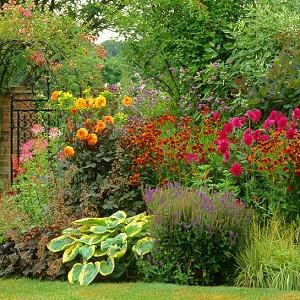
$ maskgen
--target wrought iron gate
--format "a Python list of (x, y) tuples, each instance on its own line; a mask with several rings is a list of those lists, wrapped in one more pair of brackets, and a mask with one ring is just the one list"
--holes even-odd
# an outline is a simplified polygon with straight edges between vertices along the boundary
[(59, 127), (59, 117), (56, 117), (56, 111), (44, 107), (48, 100), (37, 100), (33, 99), (32, 94), (11, 94), (10, 101), (10, 126), (11, 130), (10, 137), (11, 168), (11, 183), (14, 178), (14, 160), (19, 160), (20, 156), (21, 147), (23, 143), (34, 137), (32, 130), (31, 130), (34, 124), (43, 122), (41, 123), (47, 132), (51, 127)]

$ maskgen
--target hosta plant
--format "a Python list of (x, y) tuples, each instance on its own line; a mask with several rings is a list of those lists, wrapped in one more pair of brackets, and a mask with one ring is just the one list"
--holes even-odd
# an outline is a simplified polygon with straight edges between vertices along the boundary
[[(106, 276), (110, 275), (113, 279), (121, 276), (136, 257), (141, 256), (151, 251), (153, 244), (153, 240), (150, 236), (149, 231), (149, 223), (150, 217), (143, 213), (129, 218), (124, 211), (118, 211), (109, 217), (99, 218), (85, 218), (75, 221), (73, 228), (68, 228), (63, 231), (63, 235), (52, 240), (48, 245), (48, 249), (53, 252), (58, 252), (63, 251), (63, 264), (74, 260), (74, 264), (68, 275), (69, 282), (73, 284), (88, 285), (99, 275)], [(78, 258), (82, 258), (82, 262), (78, 262)]]

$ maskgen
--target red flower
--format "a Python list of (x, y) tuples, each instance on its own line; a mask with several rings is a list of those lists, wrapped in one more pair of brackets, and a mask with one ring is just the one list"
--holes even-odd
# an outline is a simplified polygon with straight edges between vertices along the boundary
[(237, 177), (241, 176), (242, 172), (242, 167), (240, 163), (234, 163), (229, 170), (229, 171), (233, 176)]
[(296, 121), (300, 120), (300, 110), (297, 106), (296, 109), (295, 107), (292, 113), (292, 120), (296, 122)]
[(286, 134), (286, 138), (289, 139), (293, 139), (297, 136), (298, 132), (297, 129), (296, 129), (291, 128), (287, 130)]
[(219, 152), (223, 154), (227, 152), (229, 152), (229, 147), (230, 143), (229, 140), (225, 139), (221, 139), (217, 141), (218, 149)]

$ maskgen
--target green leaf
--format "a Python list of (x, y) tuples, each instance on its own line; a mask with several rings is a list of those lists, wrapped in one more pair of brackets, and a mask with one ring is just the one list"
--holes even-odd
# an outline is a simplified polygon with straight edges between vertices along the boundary
[(143, 228), (143, 223), (141, 222), (131, 222), (130, 224), (125, 227), (125, 233), (126, 233), (128, 237), (132, 237), (137, 235)]
[(108, 257), (107, 261), (103, 260), (100, 263), (99, 273), (103, 276), (106, 276), (112, 274), (114, 270), (115, 265), (114, 260), (112, 257)]
[(83, 264), (79, 263), (75, 263), (77, 264), (74, 264), (72, 268), (68, 274), (68, 281), (72, 284), (78, 284), (79, 282), (79, 276), (82, 269)]
[(76, 228), (68, 228), (66, 229), (65, 229), (61, 232), (65, 235), (77, 235), (81, 234), (81, 233), (80, 229)]
[(125, 222), (126, 218), (126, 213), (123, 211), (119, 211), (110, 216), (110, 218), (119, 219), (121, 223)]
[(79, 250), (80, 255), (81, 254), (84, 261), (87, 261), (94, 255), (96, 246), (95, 245), (89, 246), (91, 245), (86, 245), (82, 246)]
[(136, 246), (135, 244), (132, 248), (133, 252), (140, 256), (142, 256), (150, 252), (153, 248), (154, 242), (153, 238), (149, 237), (145, 237), (137, 241)]
[(106, 255), (107, 254), (107, 250), (102, 250), (101, 248), (97, 248), (95, 251), (94, 255), (92, 256), (97, 257), (101, 257)]
[(87, 264), (83, 264), (81, 271), (79, 275), (79, 284), (82, 285), (89, 285), (96, 277), (99, 271), (99, 267), (98, 267), (91, 262)]
[(47, 248), (52, 252), (58, 252), (64, 250), (69, 246), (73, 244), (73, 243), (77, 240), (69, 236), (63, 235), (61, 236), (56, 238), (52, 240), (48, 243)]
[(74, 221), (73, 223), (77, 225), (90, 226), (105, 226), (106, 224), (106, 219), (108, 218), (85, 218)]
[(97, 234), (103, 234), (107, 232), (112, 232), (114, 231), (110, 229), (109, 230), (108, 225), (104, 226), (91, 226), (90, 228), (90, 232)]
[(119, 246), (118, 245), (114, 245), (109, 248), (107, 252), (108, 256), (115, 258), (119, 258), (125, 255), (125, 254), (127, 250), (127, 240), (123, 245)]
[(124, 243), (127, 239), (127, 234), (125, 233), (121, 233), (117, 235), (114, 239), (116, 243), (116, 244), (120, 245)]
[(148, 215), (147, 217), (146, 212), (139, 214), (132, 217), (127, 218), (125, 222), (126, 226), (127, 225), (132, 222), (145, 221), (147, 220), (148, 222)]
[(64, 251), (63, 258), (63, 263), (66, 263), (71, 261), (78, 255), (79, 251), (79, 249), (82, 245), (81, 243), (77, 243), (72, 245)]

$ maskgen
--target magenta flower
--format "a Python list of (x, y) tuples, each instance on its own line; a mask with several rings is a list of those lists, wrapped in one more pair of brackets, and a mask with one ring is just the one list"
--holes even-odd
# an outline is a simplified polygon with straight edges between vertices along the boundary
[(197, 154), (193, 153), (187, 153), (186, 155), (185, 153), (184, 159), (187, 164), (190, 164), (195, 163), (199, 161), (199, 156)]
[(285, 130), (287, 126), (287, 122), (288, 123), (287, 119), (284, 115), (280, 115), (278, 119), (277, 120), (277, 130)]
[(213, 122), (214, 120), (215, 122), (219, 120), (220, 116), (220, 113), (218, 112), (214, 112), (212, 115)]
[(234, 163), (229, 170), (229, 171), (233, 176), (237, 177), (241, 176), (242, 172), (242, 167), (240, 163)]
[(229, 147), (230, 143), (228, 139), (219, 139), (217, 142), (218, 147), (218, 151), (223, 154), (227, 152), (229, 152)]
[(261, 117), (261, 111), (258, 109), (252, 109), (254, 110), (250, 110), (245, 113), (245, 117), (246, 116), (254, 123), (258, 123)]
[(286, 138), (289, 139), (294, 139), (298, 134), (298, 133), (297, 129), (291, 128), (287, 130), (286, 134)]
[(239, 128), (240, 128), (245, 124), (246, 118), (244, 117), (238, 118), (240, 117), (232, 117), (229, 122), (234, 126), (232, 127)]
[(245, 145), (249, 147), (251, 146), (253, 142), (253, 138), (251, 129), (246, 129), (243, 136), (243, 141)]
[(296, 121), (300, 120), (300, 110), (297, 106), (296, 109), (295, 107), (292, 113), (292, 119), (294, 122), (298, 122)]

